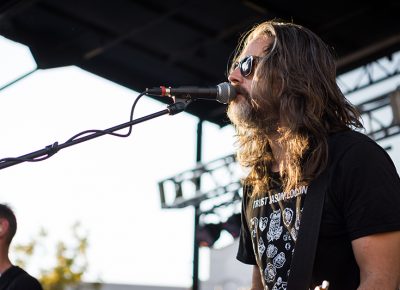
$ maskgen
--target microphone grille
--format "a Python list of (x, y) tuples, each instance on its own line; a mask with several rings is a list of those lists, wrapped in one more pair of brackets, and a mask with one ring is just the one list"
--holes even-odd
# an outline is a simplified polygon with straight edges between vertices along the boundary
[(219, 101), (221, 103), (226, 104), (237, 96), (235, 95), (237, 94), (235, 89), (232, 85), (227, 82), (224, 82), (217, 85), (218, 90), (217, 101)]

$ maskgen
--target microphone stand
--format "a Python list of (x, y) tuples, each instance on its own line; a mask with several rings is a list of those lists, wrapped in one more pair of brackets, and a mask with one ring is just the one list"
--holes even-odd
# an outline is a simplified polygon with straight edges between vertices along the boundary
[(55, 143), (47, 146), (43, 149), (18, 157), (12, 158), (6, 158), (0, 161), (0, 170), (23, 162), (28, 161), (40, 161), (49, 158), (60, 150), (70, 146), (108, 134), (119, 130), (124, 128), (129, 127), (160, 116), (168, 114), (170, 115), (174, 115), (181, 112), (185, 110), (188, 105), (191, 101), (189, 100), (183, 100), (174, 98), (175, 102), (172, 104), (167, 106), (167, 109), (130, 121), (113, 127), (84, 136), (71, 140), (61, 144)]

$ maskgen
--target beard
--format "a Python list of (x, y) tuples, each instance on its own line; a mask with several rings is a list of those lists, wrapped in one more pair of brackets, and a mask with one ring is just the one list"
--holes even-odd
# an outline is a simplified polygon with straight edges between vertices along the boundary
[(248, 92), (243, 88), (239, 87), (235, 87), (237, 93), (241, 95), (241, 96), (234, 99), (229, 103), (227, 111), (227, 115), (230, 120), (237, 129), (250, 130), (254, 131), (263, 132), (269, 134), (276, 132), (278, 128), (278, 118), (276, 110), (272, 110), (265, 102), (261, 100), (253, 99), (249, 92)]
[(256, 124), (254, 119), (255, 115), (255, 112), (250, 100), (250, 94), (246, 91), (240, 87), (236, 87), (237, 92), (242, 96), (234, 99), (230, 102), (228, 106), (227, 115), (233, 124), (237, 127), (253, 128)]

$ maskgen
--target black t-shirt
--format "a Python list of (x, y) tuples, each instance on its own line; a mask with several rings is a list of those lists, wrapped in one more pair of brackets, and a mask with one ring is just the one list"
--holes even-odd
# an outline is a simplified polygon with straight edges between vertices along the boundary
[[(351, 241), (361, 237), (377, 233), (400, 230), (400, 178), (390, 157), (377, 143), (363, 134), (352, 131), (348, 131), (335, 134), (329, 137), (329, 163), (332, 169), (323, 211), (319, 238), (313, 273), (311, 289), (326, 279), (330, 282), (329, 290), (355, 290), (360, 285), (359, 270), (351, 246)], [(258, 265), (264, 284), (271, 290), (286, 289), (292, 256), (299, 225), (299, 218), (307, 191), (309, 187), (305, 186), (292, 190), (288, 193), (282, 193), (278, 185), (269, 192), (257, 197), (244, 196), (242, 206), (242, 226), (237, 259), (248, 264)]]
[(30, 275), (24, 270), (17, 266), (12, 266), (3, 273), (0, 278), (0, 290), (43, 290), (41, 285), (38, 280)]

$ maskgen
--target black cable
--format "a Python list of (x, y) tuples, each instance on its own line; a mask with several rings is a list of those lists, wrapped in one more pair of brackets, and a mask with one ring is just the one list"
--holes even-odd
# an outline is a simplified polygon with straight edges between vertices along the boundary
[[(132, 131), (132, 126), (133, 125), (129, 126), (128, 132), (125, 134), (121, 134), (110, 132), (106, 132), (103, 130), (94, 129), (88, 130), (83, 131), (75, 135), (66, 141), (66, 143), (71, 142), (77, 138), (86, 134), (93, 133), (103, 133), (118, 137), (129, 137)], [(131, 109), (129, 122), (133, 120), (134, 111), (137, 104), (140, 98), (144, 95), (145, 95), (145, 92), (141, 92), (143, 93), (140, 93), (134, 102)]]
[(6, 162), (18, 161), (25, 162), (36, 162), (45, 160), (49, 158), (59, 151), (58, 144), (58, 142), (56, 142), (51, 145), (46, 146), (44, 150), (46, 155), (42, 157), (36, 158), (20, 158), (22, 157), (14, 158), (16, 157), (6, 158), (0, 159), (0, 164)]
[[(43, 150), (43, 157), (31, 158), (11, 157), (0, 159), (0, 164), (7, 162), (36, 162), (45, 160), (49, 158), (59, 151), (59, 146), (57, 141), (51, 145), (46, 146)], [(86, 130), (79, 133), (68, 139), (64, 144), (71, 143), (79, 137), (88, 134), (96, 134), (100, 133), (105, 135), (107, 134), (118, 137), (127, 137), (131, 135), (133, 125), (130, 125), (127, 134), (121, 134), (105, 131), (107, 130), (99, 130), (95, 129), (91, 130)], [(141, 92), (135, 100), (131, 108), (130, 116), (129, 121), (133, 121), (133, 117), (136, 106), (139, 100), (142, 96), (146, 94), (145, 92)]]

